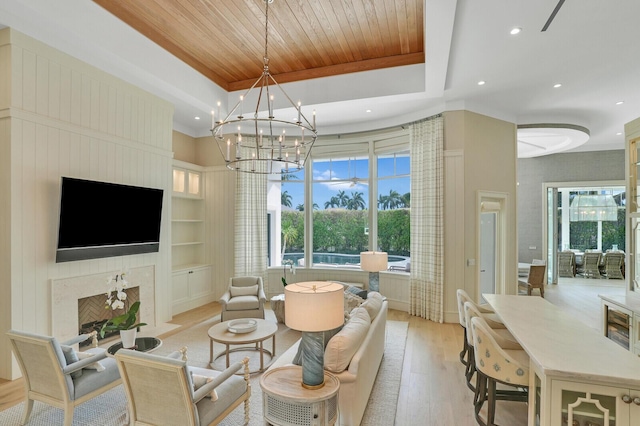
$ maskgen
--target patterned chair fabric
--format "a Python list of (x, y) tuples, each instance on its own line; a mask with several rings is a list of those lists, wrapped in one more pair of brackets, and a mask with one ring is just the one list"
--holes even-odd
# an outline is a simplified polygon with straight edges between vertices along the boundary
[(622, 268), (624, 264), (624, 259), (625, 255), (621, 252), (609, 252), (604, 256), (605, 260), (605, 266), (604, 270), (607, 278), (624, 279)]
[(570, 251), (558, 252), (558, 273), (560, 277), (575, 277), (576, 267), (575, 253)]
[[(525, 351), (517, 344), (513, 345), (505, 342), (498, 343), (498, 337), (481, 317), (474, 317), (470, 319), (473, 338), (473, 348), (475, 362), (478, 375), (478, 380), (474, 397), (474, 408), (476, 419), (480, 425), (494, 425), (496, 400), (504, 400), (528, 402), (529, 358)], [(516, 390), (508, 391), (502, 390), (497, 394), (496, 389), (497, 383), (516, 387)], [(480, 413), (484, 402), (488, 402), (486, 420), (481, 418)]]

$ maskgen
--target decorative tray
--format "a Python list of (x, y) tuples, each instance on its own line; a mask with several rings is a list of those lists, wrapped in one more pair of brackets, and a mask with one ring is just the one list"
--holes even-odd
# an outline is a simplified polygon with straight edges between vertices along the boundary
[(229, 322), (228, 327), (229, 332), (238, 334), (247, 333), (251, 332), (257, 329), (257, 321), (254, 319), (236, 319), (238, 320), (233, 320)]

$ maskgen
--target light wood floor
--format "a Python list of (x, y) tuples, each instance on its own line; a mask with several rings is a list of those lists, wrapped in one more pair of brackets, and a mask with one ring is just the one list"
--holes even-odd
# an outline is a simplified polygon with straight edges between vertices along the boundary
[[(473, 414), (472, 393), (466, 386), (463, 375), (464, 369), (458, 358), (462, 343), (462, 330), (459, 324), (439, 324), (409, 315), (403, 312), (390, 310), (389, 320), (409, 321), (409, 326), (398, 405), (396, 424), (404, 426), (418, 425), (423, 426), (471, 426), (476, 424)], [(600, 301), (597, 294), (624, 294), (623, 280), (561, 279), (558, 285), (546, 286), (545, 298), (556, 305), (564, 307), (587, 325), (599, 330), (600, 322)], [(506, 426), (526, 425), (526, 404), (514, 402), (497, 402), (497, 423)], [(213, 303), (173, 317), (173, 322), (182, 326), (169, 334), (173, 334), (220, 312), (219, 304)], [(0, 411), (19, 403), (23, 397), (22, 380), (0, 381)]]

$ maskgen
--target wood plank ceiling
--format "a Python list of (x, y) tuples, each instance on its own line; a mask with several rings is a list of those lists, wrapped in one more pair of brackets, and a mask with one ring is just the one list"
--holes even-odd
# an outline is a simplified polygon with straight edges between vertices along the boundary
[[(268, 55), (270, 72), (280, 83), (411, 64), (424, 63), (423, 0), (274, 0), (269, 6)], [(249, 88), (262, 73), (265, 46), (265, 1), (260, 0), (93, 0), (99, 5), (228, 91)]]

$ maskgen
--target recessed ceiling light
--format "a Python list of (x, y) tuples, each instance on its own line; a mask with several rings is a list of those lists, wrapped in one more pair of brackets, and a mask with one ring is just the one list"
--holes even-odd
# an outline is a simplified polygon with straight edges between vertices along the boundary
[(620, 101), (616, 102), (616, 105), (620, 105), (624, 103), (624, 101)]
[(558, 88), (562, 86), (562, 85), (561, 83), (557, 83), (552, 87), (557, 88)]
[(480, 86), (485, 85), (486, 82), (484, 80), (478, 81), (477, 85), (478, 84)]
[(197, 116), (193, 118), (196, 120), (199, 120), (200, 118), (201, 117)]
[(371, 109), (367, 109), (366, 112), (366, 113), (370, 113), (371, 111)]
[(522, 30), (523, 29), (519, 27), (515, 27), (511, 29), (510, 32), (511, 35), (515, 35), (519, 34)]
[(616, 135), (618, 136), (622, 135), (622, 132), (617, 132)]

